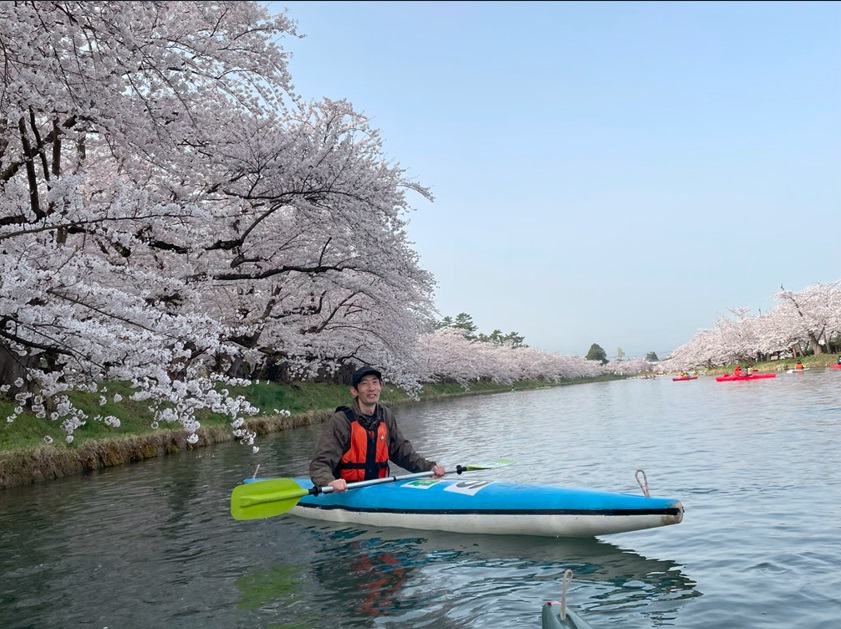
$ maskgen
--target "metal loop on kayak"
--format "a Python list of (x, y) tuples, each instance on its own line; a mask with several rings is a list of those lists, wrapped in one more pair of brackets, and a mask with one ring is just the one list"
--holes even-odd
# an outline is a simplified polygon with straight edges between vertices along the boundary
[(560, 610), (560, 617), (563, 622), (566, 618), (566, 596), (568, 587), (571, 582), (573, 577), (573, 573), (571, 569), (567, 569), (564, 573), (562, 579), (562, 592)]
[[(647, 479), (644, 470), (638, 468), (635, 473), (635, 477), (645, 497), (650, 497), (649, 489)], [(640, 480), (640, 476), (642, 476), (642, 481)]]

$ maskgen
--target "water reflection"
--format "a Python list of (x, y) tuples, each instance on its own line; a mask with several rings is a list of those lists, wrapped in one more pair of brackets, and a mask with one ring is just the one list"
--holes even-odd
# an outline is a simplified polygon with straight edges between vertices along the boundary
[(312, 525), (291, 516), (287, 524), (295, 529), (296, 543), (303, 543), (314, 552), (308, 566), (293, 566), (280, 560), (238, 581), (243, 607), (268, 606), (281, 600), (296, 611), (283, 620), (305, 623), (314, 620), (313, 611), (300, 603), (301, 593), (295, 591), (294, 583), (313, 581), (320, 587), (322, 607), (338, 606), (353, 613), (344, 613), (341, 626), (370, 626), (370, 622), (462, 627), (481, 626), (510, 627), (525, 626), (546, 601), (560, 598), (562, 574), (569, 568), (575, 573), (575, 584), (569, 595), (580, 612), (592, 617), (615, 614), (619, 610), (658, 615), (661, 621), (677, 618), (685, 600), (700, 596), (694, 581), (673, 561), (647, 558), (630, 550), (596, 539), (566, 539), (520, 538), (505, 536), (468, 536), (443, 532), (415, 533), (397, 529), (363, 529), (325, 523)]
[(394, 614), (400, 607), (401, 590), (417, 568), (424, 565), (426, 560), (418, 549), (409, 543), (394, 542), (385, 543), (375, 538), (348, 538), (340, 546), (330, 549), (328, 560), (318, 562), (314, 568), (315, 577), (326, 586), (332, 587), (355, 613), (370, 616)]
[(303, 567), (285, 563), (278, 562), (266, 567), (246, 574), (236, 579), (236, 586), (241, 594), (236, 608), (243, 610), (256, 610), (268, 605), (275, 599), (282, 598), (287, 605), (294, 606), (302, 599), (301, 584)]

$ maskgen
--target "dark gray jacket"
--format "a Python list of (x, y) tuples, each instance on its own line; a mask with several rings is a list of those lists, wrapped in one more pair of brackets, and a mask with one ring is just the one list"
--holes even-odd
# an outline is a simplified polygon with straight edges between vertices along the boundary
[[(309, 474), (314, 485), (324, 487), (337, 478), (334, 473), (343, 454), (350, 448), (350, 424), (345, 413), (339, 410), (327, 421), (319, 439), (315, 453), (309, 465)], [(388, 407), (378, 404), (375, 410), (375, 420), (373, 425), (369, 426), (367, 420), (361, 413), (356, 398), (351, 407), (355, 418), (367, 429), (376, 429), (376, 425), (380, 420), (385, 422), (389, 438), (388, 444), (389, 460), (411, 472), (429, 471), (437, 464), (433, 461), (427, 460), (416, 453), (410, 441), (406, 439), (396, 422), (394, 414)]]

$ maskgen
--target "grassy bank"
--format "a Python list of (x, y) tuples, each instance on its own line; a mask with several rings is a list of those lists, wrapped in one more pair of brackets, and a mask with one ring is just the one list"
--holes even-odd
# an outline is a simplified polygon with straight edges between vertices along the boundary
[[(90, 420), (75, 431), (73, 442), (68, 444), (58, 423), (25, 413), (12, 422), (3, 421), (13, 410), (15, 404), (0, 398), (0, 488), (95, 471), (104, 468), (208, 446), (234, 440), (228, 418), (206, 412), (198, 415), (202, 426), (197, 433), (199, 440), (196, 444), (187, 444), (185, 431), (167, 425), (152, 429), (153, 416), (146, 402), (135, 402), (129, 399), (130, 389), (119, 383), (110, 383), (106, 393), (86, 394), (76, 393), (71, 396), (74, 403), (91, 417), (112, 415), (120, 420), (120, 428), (113, 428), (100, 421)], [(261, 382), (240, 388), (229, 388), (234, 395), (242, 395), (260, 410), (260, 414), (247, 420), (248, 427), (260, 435), (324, 421), (338, 405), (348, 404), (350, 397), (347, 386), (304, 382), (285, 385)], [(490, 383), (474, 383), (467, 389), (457, 384), (426, 384), (418, 399), (425, 400), (447, 397), (510, 391), (513, 386)], [(381, 398), (385, 404), (398, 405), (415, 401), (401, 389), (385, 384)], [(544, 381), (523, 381), (514, 384), (513, 389), (530, 389), (553, 386)], [(570, 380), (567, 384), (616, 379), (610, 375), (597, 378)], [(123, 397), (118, 403), (112, 402), (116, 393)], [(107, 401), (101, 406), (100, 399), (103, 394)], [(279, 411), (290, 411), (289, 417)]]
[[(779, 372), (794, 368), (797, 359), (787, 359), (783, 360), (762, 361), (754, 363), (747, 361), (743, 361), (739, 363), (743, 369), (749, 366), (762, 372)], [(823, 354), (815, 356), (805, 356), (800, 359), (805, 368), (823, 369), (835, 364), (838, 355), (834, 354)], [(712, 369), (703, 369), (707, 374), (714, 375), (718, 375), (728, 372), (732, 373), (734, 364)]]

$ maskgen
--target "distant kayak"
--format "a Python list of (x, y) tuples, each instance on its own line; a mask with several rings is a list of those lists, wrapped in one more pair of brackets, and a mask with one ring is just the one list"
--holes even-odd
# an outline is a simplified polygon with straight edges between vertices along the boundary
[(673, 376), (672, 381), (681, 381), (694, 380), (698, 378), (698, 376), (685, 376), (683, 377), (674, 377)]
[(791, 369), (787, 370), (787, 373), (801, 373), (810, 369), (811, 368), (805, 368), (803, 369)]
[(775, 378), (777, 374), (771, 373), (762, 373), (758, 374), (754, 374), (741, 376), (733, 376), (729, 374), (715, 377), (716, 382), (737, 381), (742, 381)]
[(841, 364), (834, 364), (829, 366), (830, 369), (841, 369)]

